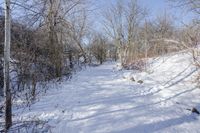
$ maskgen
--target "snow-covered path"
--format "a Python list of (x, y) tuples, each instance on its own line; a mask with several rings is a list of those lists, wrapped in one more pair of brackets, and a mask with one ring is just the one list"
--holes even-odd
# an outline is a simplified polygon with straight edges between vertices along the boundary
[[(71, 81), (63, 82), (49, 90), (41, 99), (30, 107), (30, 110), (24, 111), (20, 115), (20, 119), (27, 119), (34, 116), (42, 120), (47, 120), (50, 128), (51, 126), (51, 132), (56, 133), (142, 133), (161, 132), (165, 133), (170, 132), (189, 132), (199, 132), (200, 126), (200, 120), (199, 116), (192, 115), (190, 111), (186, 110), (195, 107), (199, 108), (200, 90), (192, 82), (193, 75), (196, 71), (189, 61), (190, 55), (181, 53), (173, 56), (167, 56), (161, 59), (155, 59), (151, 69), (154, 70), (150, 73), (135, 73), (131, 71), (120, 71), (116, 69), (116, 63), (106, 63), (101, 66), (89, 68), (79, 73), (73, 77)], [(137, 80), (142, 80), (145, 82), (142, 84), (128, 80), (131, 75)], [(20, 113), (19, 109), (16, 113)]]

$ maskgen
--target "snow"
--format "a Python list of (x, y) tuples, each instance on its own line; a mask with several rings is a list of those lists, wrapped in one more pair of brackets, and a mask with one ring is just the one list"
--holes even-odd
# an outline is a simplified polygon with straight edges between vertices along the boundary
[[(198, 115), (193, 114), (187, 110), (193, 107), (200, 109), (200, 89), (196, 87), (194, 81), (197, 70), (193, 64), (191, 55), (187, 52), (179, 52), (179, 53), (158, 58), (150, 59), (151, 67), (145, 72), (140, 72), (128, 70), (119, 70), (116, 63), (104, 63), (103, 65), (96, 67), (89, 67), (73, 76), (71, 80), (65, 81), (52, 85), (45, 95), (41, 95), (40, 99), (33, 104), (30, 108), (22, 109), (14, 109), (14, 121), (23, 120), (28, 121), (36, 118), (43, 121), (47, 121), (46, 127), (53, 133), (134, 133), (149, 133), (153, 132), (166, 133), (195, 133), (199, 132), (200, 126), (200, 119)], [(144, 83), (140, 84), (136, 82), (141, 79)], [(136, 81), (134, 82), (129, 79), (133, 76)]]

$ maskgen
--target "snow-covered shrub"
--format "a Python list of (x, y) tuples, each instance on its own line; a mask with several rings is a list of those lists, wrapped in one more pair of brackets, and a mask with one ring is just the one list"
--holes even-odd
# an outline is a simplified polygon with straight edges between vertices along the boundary
[(13, 123), (13, 125), (10, 129), (8, 133), (46, 133), (50, 132), (50, 128), (52, 127), (48, 126), (46, 121), (37, 120), (33, 121), (33, 120), (31, 121), (24, 121)]
[(146, 60), (139, 60), (132, 62), (128, 64), (124, 64), (124, 68), (128, 70), (136, 70), (141, 71), (145, 70), (146, 64), (147, 63)]

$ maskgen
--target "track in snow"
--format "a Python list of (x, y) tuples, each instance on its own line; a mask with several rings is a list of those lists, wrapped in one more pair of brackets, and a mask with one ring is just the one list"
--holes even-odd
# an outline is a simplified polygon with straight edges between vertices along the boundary
[[(48, 124), (51, 128), (51, 132), (56, 133), (130, 133), (167, 132), (198, 132), (200, 127), (199, 122), (200, 122), (199, 117), (194, 116), (188, 111), (185, 109), (195, 106), (199, 106), (199, 102), (200, 90), (195, 87), (191, 82), (191, 77), (197, 70), (185, 59), (191, 58), (186, 54), (178, 54), (173, 56), (165, 57), (164, 61), (160, 59), (155, 62), (152, 66), (154, 72), (150, 74), (146, 73), (133, 73), (132, 75), (145, 81), (144, 84), (139, 84), (123, 78), (125, 73), (131, 75), (132, 71), (119, 71), (115, 69), (116, 63), (106, 63), (101, 66), (87, 69), (74, 76), (71, 81), (63, 82), (54, 88), (49, 90), (48, 93), (43, 96), (40, 101), (31, 106), (30, 111), (25, 111), (20, 115), (20, 119), (24, 119), (35, 116), (42, 120), (49, 120)], [(15, 111), (19, 113), (21, 111)]]

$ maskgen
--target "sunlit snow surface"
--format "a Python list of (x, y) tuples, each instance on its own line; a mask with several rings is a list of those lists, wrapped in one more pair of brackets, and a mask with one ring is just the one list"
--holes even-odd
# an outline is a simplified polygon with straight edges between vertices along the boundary
[[(62, 81), (60, 84), (54, 85), (50, 88), (44, 96), (40, 96), (40, 100), (31, 106), (30, 109), (14, 109), (14, 120), (30, 120), (35, 118), (49, 122), (45, 125), (49, 127), (49, 132), (56, 133), (150, 133), (152, 132), (173, 133), (177, 132), (182, 133), (195, 133), (200, 132), (200, 117), (187, 110), (193, 107), (200, 109), (200, 90), (194, 82), (197, 71), (192, 62), (191, 54), (182, 52), (179, 53), (157, 58), (151, 59), (150, 68), (145, 72), (137, 72), (129, 70), (120, 70), (116, 67), (116, 63), (104, 63), (103, 65), (96, 67), (89, 67), (75, 75), (74, 75), (70, 81)], [(135, 77), (136, 82), (130, 81), (130, 77)], [(137, 83), (138, 80), (142, 80), (145, 83), (141, 84)]]

